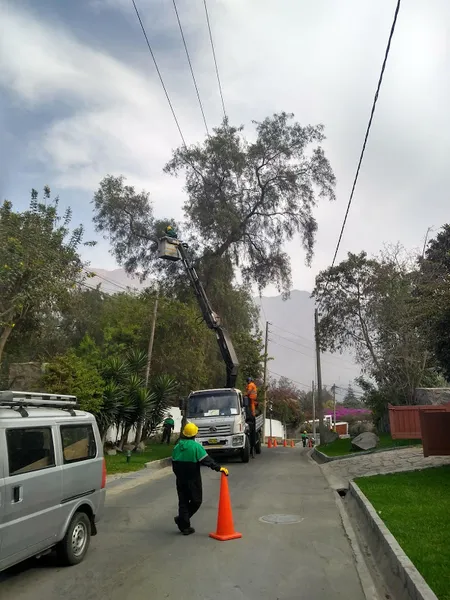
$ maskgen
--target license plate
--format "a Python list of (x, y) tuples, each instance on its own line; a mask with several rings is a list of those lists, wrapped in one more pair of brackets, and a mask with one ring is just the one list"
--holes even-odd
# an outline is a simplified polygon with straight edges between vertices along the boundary
[(212, 445), (216, 445), (218, 442), (219, 441), (215, 438), (213, 438), (208, 440), (208, 443)]

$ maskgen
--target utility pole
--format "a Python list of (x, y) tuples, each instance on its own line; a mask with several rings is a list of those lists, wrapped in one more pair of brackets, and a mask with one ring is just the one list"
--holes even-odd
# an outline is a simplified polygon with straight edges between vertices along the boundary
[(320, 342), (318, 310), (316, 308), (314, 313), (315, 329), (316, 354), (317, 374), (317, 404), (319, 425), (320, 443), (324, 443), (323, 407), (322, 396), (322, 380), (321, 367), (320, 346)]
[(316, 422), (315, 405), (315, 383), (316, 382), (312, 381), (312, 387), (311, 385), (312, 393), (312, 411), (313, 427), (312, 425), (313, 433), (313, 438), (315, 441), (316, 437), (316, 425), (315, 420)]
[(147, 361), (145, 379), (145, 384), (147, 388), (149, 381), (151, 363), (155, 331), (157, 315), (158, 308), (159, 294), (159, 288), (156, 293), (156, 296), (154, 304), (152, 317), (151, 332), (148, 347)]
[(264, 356), (263, 394), (263, 418), (264, 416), (263, 425), (263, 442), (265, 442), (266, 429), (265, 422), (266, 424), (267, 406), (267, 373), (268, 351), (269, 329), (270, 322), (266, 321), (265, 339)]
[(333, 417), (334, 431), (336, 431), (336, 384), (333, 384), (331, 390), (333, 394)]

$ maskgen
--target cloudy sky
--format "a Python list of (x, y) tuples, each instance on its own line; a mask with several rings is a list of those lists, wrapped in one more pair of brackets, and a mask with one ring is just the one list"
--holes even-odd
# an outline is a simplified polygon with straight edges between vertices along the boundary
[[(94, 237), (90, 200), (101, 178), (107, 173), (124, 174), (131, 183), (152, 193), (156, 215), (181, 217), (182, 182), (163, 174), (161, 170), (180, 140), (130, 0), (0, 0), (0, 197), (12, 200), (17, 209), (26, 207), (29, 189), (49, 184), (64, 204), (74, 207), (74, 222), (84, 222), (89, 240)], [(293, 112), (302, 124), (324, 123), (327, 132), (326, 150), (338, 180), (336, 203), (323, 203), (315, 213), (320, 224), (313, 268), (307, 269), (299, 240), (290, 244), (295, 288), (311, 290), (316, 272), (330, 264), (352, 183), (397, 0), (207, 0), (227, 111), (233, 124), (245, 124), (251, 137), (251, 121), (282, 110)], [(449, 220), (447, 191), (450, 187), (450, 169), (446, 168), (450, 149), (450, 2), (446, 0), (403, 0), (386, 74), (354, 201), (338, 259), (350, 250), (376, 253), (383, 243), (400, 241), (409, 248), (421, 246), (428, 226), (437, 228)], [(171, 0), (136, 0), (187, 142), (202, 140), (204, 129)], [(178, 0), (178, 7), (210, 127), (219, 123), (222, 114), (202, 0)], [(88, 255), (92, 265), (109, 269), (116, 266), (104, 241)]]

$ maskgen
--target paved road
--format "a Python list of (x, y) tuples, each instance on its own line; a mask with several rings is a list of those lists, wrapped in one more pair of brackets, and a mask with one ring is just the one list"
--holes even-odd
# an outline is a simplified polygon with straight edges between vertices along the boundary
[[(57, 567), (52, 556), (30, 562), (0, 575), (0, 597), (4, 600), (35, 600), (40, 597), (49, 600), (149, 600), (156, 600), (188, 598), (194, 600), (290, 600), (301, 598), (311, 600), (364, 599), (349, 545), (343, 530), (334, 498), (318, 466), (310, 462), (303, 449), (267, 449), (249, 465), (230, 462), (230, 486), (236, 528), (243, 534), (242, 540), (218, 542), (209, 538), (208, 533), (215, 528), (220, 476), (206, 468), (203, 472), (205, 503), (193, 522), (198, 533), (188, 537), (180, 536), (173, 523), (176, 501), (173, 475), (169, 475), (120, 493), (111, 493), (99, 534), (93, 541), (88, 557), (81, 565), (67, 569)], [(260, 517), (273, 513), (297, 515), (303, 519), (300, 523), (288, 525), (272, 525), (261, 522)]]

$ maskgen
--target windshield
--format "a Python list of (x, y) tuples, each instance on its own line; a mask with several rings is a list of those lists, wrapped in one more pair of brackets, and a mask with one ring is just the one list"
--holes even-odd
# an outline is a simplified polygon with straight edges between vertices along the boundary
[(187, 416), (192, 418), (222, 416), (231, 416), (239, 414), (238, 394), (229, 391), (223, 392), (206, 392), (193, 395), (189, 398), (188, 407), (188, 412)]

